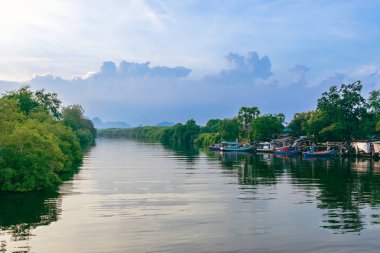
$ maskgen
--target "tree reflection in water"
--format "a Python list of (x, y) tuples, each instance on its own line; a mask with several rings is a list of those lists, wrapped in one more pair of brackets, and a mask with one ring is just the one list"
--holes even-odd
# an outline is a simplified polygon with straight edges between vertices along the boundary
[(30, 250), (29, 246), (20, 244), (12, 251), (10, 243), (12, 243), (29, 240), (31, 236), (33, 236), (31, 231), (35, 228), (39, 226), (47, 225), (56, 220), (61, 211), (60, 209), (61, 203), (61, 199), (58, 193), (54, 192), (42, 192), (40, 193), (22, 193), (18, 194), (2, 193), (0, 195), (0, 201), (1, 205), (0, 212), (0, 236), (3, 246), (2, 245), (4, 251), (8, 249), (8, 252), (29, 252)]
[(368, 159), (337, 158), (315, 159), (304, 159), (297, 157), (277, 157), (271, 154), (252, 154), (208, 152), (209, 156), (217, 157), (221, 162), (224, 171), (230, 174), (236, 174), (238, 179), (238, 183), (243, 186), (274, 185), (279, 183), (284, 177), (288, 178), (288, 182), (294, 188), (300, 189), (306, 194), (316, 191), (316, 196), (312, 202), (317, 204), (318, 209), (324, 210), (321, 220), (321, 227), (333, 231), (333, 233), (359, 233), (364, 229), (380, 224), (380, 215), (377, 213), (380, 206), (380, 162)]

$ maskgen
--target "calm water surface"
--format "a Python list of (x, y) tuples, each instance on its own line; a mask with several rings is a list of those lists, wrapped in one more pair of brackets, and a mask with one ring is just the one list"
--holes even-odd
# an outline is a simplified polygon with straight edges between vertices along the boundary
[(86, 156), (80, 172), (70, 181), (65, 182), (57, 193), (9, 195), (0, 195), (0, 252), (167, 252), (359, 252), (379, 252), (380, 222), (380, 163), (376, 161), (339, 159), (323, 160), (303, 160), (299, 158), (283, 158), (270, 155), (221, 154), (190, 150), (183, 151), (165, 148), (161, 144), (119, 139), (99, 139), (96, 146)]

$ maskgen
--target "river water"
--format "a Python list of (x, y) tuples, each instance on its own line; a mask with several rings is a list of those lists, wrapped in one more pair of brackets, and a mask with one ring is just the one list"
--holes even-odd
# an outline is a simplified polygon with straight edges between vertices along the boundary
[(57, 193), (0, 195), (0, 252), (134, 252), (310, 252), (378, 252), (380, 243), (380, 162), (362, 159), (309, 159), (278, 157), (268, 154), (224, 154), (193, 150), (181, 150), (167, 148), (158, 143), (151, 143), (122, 139), (97, 139), (97, 145), (88, 152), (79, 173), (62, 185)]

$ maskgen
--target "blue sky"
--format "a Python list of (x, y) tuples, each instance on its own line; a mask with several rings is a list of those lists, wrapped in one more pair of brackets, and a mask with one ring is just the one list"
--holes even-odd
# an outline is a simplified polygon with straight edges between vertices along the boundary
[(152, 124), (162, 121), (182, 122), (189, 118), (195, 118), (200, 124), (214, 117), (233, 117), (241, 106), (258, 106), (263, 113), (285, 113), (289, 121), (294, 113), (314, 109), (317, 97), (331, 85), (362, 80), (365, 92), (380, 87), (380, 2), (375, 0), (347, 1), (256, 1), (252, 0), (240, 1), (74, 1), (5, 1), (0, 1), (0, 92), (19, 87), (21, 83), (30, 83), (33, 89), (44, 88), (58, 93), (65, 104), (83, 104), (89, 117), (99, 116), (104, 121), (126, 121), (133, 125)]

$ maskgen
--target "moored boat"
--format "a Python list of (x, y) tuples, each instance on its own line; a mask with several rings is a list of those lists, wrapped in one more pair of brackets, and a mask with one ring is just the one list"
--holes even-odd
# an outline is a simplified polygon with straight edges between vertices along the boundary
[(246, 152), (253, 151), (253, 146), (249, 145), (245, 146), (244, 145), (240, 145), (237, 141), (233, 142), (222, 142), (222, 144), (220, 148), (220, 151), (229, 152)]
[(220, 151), (221, 145), (222, 144), (214, 144), (208, 147), (210, 151)]
[(276, 149), (274, 153), (275, 155), (288, 156), (295, 156), (299, 154), (298, 150), (294, 149), (292, 150), (288, 148), (289, 149)]
[(326, 150), (324, 151), (312, 151), (304, 152), (302, 153), (304, 158), (308, 158), (321, 157), (329, 157), (337, 154), (337, 151), (335, 150)]
[(260, 142), (256, 147), (256, 151), (259, 152), (261, 152), (274, 153), (275, 149), (275, 145), (271, 142)]
[(231, 152), (235, 151), (236, 152), (246, 152), (253, 151), (253, 147), (250, 145), (248, 146), (231, 146), (221, 147), (220, 150), (222, 151)]

